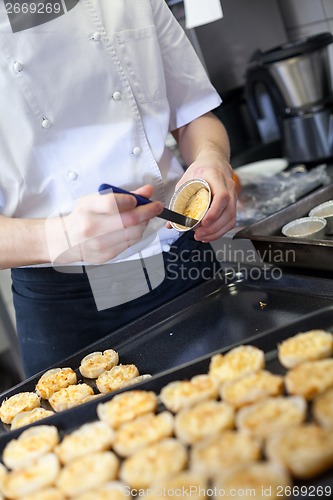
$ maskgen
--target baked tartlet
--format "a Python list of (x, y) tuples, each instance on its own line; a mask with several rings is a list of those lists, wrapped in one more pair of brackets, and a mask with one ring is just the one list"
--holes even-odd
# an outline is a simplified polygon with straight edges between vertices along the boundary
[(263, 369), (265, 365), (265, 359), (263, 351), (254, 346), (246, 345), (241, 345), (231, 350), (225, 354), (217, 354), (212, 357), (209, 367), (209, 375), (213, 378), (220, 384), (222, 384), (228, 381), (236, 379), (240, 377)]
[(289, 369), (308, 361), (312, 361), (330, 357), (333, 353), (333, 334), (323, 330), (316, 329), (305, 332), (301, 332), (294, 336), (287, 339), (278, 345), (278, 358), (283, 366)]
[(157, 409), (158, 401), (156, 394), (152, 391), (135, 390), (131, 390), (114, 396), (111, 400), (104, 403), (100, 403), (97, 407), (97, 414), (100, 419), (115, 429), (119, 428), (123, 424), (133, 420), (138, 416), (153, 412)]
[(218, 395), (217, 385), (214, 379), (213, 379), (207, 375), (196, 375), (189, 380), (173, 381), (163, 387), (159, 395), (160, 399), (167, 409), (175, 413), (181, 409), (190, 407), (202, 401), (210, 399), (216, 399)]

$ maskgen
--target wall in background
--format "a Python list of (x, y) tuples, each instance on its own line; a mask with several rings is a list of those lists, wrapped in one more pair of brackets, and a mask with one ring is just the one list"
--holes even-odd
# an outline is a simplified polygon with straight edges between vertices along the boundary
[(283, 20), (289, 39), (292, 39), (327, 31), (333, 32), (333, 0), (278, 0), (278, 2)]
[(206, 65), (209, 74), (213, 84), (221, 94), (244, 83), (245, 70), (249, 60), (254, 51), (258, 49), (266, 50), (287, 41), (287, 34), (282, 15), (277, 0), (225, 0), (221, 0), (224, 15), (223, 19), (214, 22), (197, 28), (195, 30)]

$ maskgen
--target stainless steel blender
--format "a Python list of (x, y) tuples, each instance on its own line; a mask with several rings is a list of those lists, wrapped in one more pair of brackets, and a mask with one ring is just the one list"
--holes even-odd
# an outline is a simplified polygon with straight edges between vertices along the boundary
[(264, 52), (259, 50), (252, 57), (246, 73), (245, 93), (250, 113), (257, 123), (263, 118), (263, 114), (258, 97), (258, 90), (264, 88), (270, 99), (279, 125), (285, 157), (292, 163), (317, 163), (323, 160), (333, 157), (333, 103), (331, 73), (328, 50), (333, 41), (333, 35), (329, 33), (322, 33), (287, 43)]

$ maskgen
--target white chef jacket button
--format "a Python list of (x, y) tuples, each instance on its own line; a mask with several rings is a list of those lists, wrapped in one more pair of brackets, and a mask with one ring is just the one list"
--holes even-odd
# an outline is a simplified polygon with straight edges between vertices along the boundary
[(78, 177), (78, 173), (74, 171), (69, 171), (67, 174), (68, 179), (72, 181), (75, 181)]
[(162, 247), (162, 251), (165, 252), (169, 252), (170, 250), (170, 245), (168, 244), (163, 244)]
[(120, 101), (122, 97), (122, 96), (121, 92), (117, 91), (115, 91), (112, 96), (112, 98), (116, 101)]
[(41, 126), (42, 124), (42, 127), (46, 129), (50, 127), (51, 125), (50, 119), (49, 121), (47, 118), (43, 118), (42, 121)]
[(142, 150), (141, 149), (139, 146), (135, 146), (132, 151), (132, 152), (135, 156), (139, 156), (140, 155)]
[(21, 72), (23, 68), (23, 64), (17, 61), (15, 61), (13, 65), (14, 70), (18, 72)]
[(97, 32), (96, 32), (92, 35), (91, 39), (93, 39), (95, 41), (100, 41), (101, 39), (101, 33)]

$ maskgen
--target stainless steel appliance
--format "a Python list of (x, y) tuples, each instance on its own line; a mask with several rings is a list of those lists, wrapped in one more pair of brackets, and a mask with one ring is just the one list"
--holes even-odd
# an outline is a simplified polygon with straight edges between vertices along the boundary
[(328, 49), (333, 40), (333, 35), (329, 33), (322, 33), (287, 43), (264, 52), (259, 50), (253, 55), (246, 71), (245, 93), (250, 112), (260, 130), (260, 124), (265, 118), (265, 110), (260, 96), (264, 93), (269, 97), (280, 133), (282, 140), (284, 155), (289, 159), (290, 163), (313, 163), (333, 157), (333, 102), (331, 72)]

